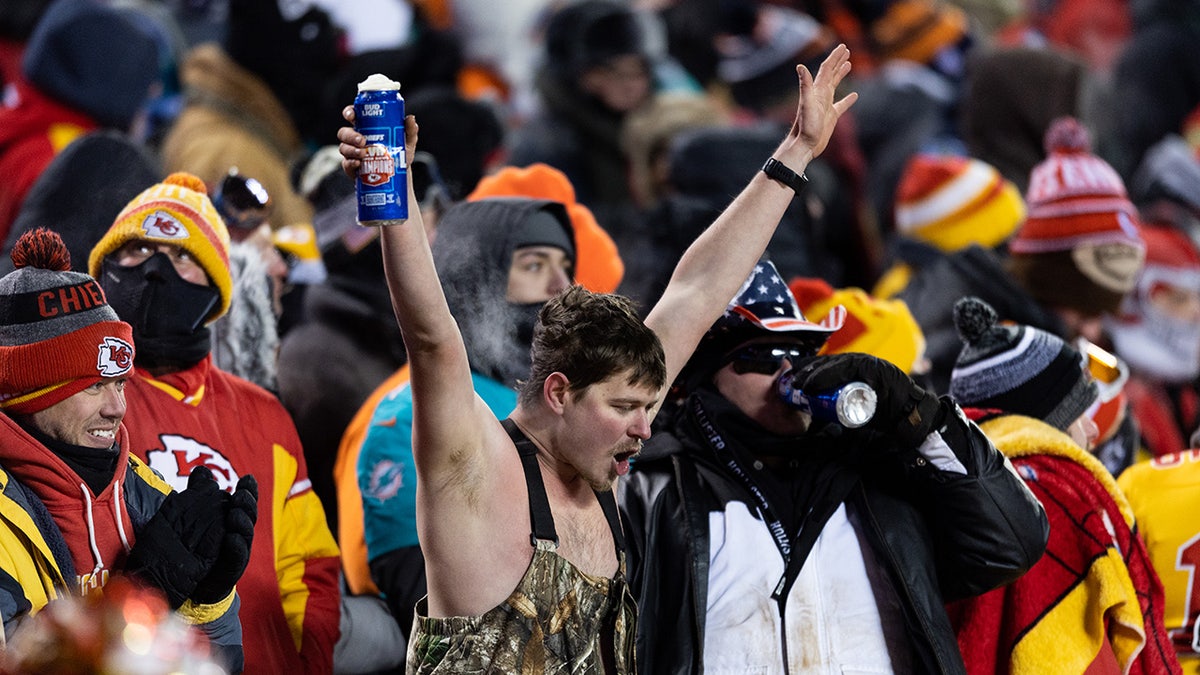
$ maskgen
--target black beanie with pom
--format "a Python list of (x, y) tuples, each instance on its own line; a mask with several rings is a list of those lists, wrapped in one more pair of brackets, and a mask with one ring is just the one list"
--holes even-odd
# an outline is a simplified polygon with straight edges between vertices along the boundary
[(951, 375), (949, 393), (961, 406), (997, 410), (1036, 418), (1064, 431), (1098, 399), (1098, 388), (1084, 368), (1080, 353), (1057, 336), (1030, 326), (998, 324), (996, 310), (979, 298), (967, 297), (959, 300), (954, 307), (955, 326), (964, 345)]

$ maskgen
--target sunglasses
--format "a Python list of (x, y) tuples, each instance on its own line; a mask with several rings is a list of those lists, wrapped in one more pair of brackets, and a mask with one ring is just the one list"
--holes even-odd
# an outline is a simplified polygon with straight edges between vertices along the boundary
[(771, 375), (779, 371), (785, 358), (794, 365), (798, 360), (811, 356), (814, 351), (794, 344), (779, 345), (763, 344), (755, 344), (742, 347), (729, 354), (725, 359), (725, 364), (731, 364), (735, 372), (739, 374), (753, 373)]
[(212, 200), (228, 226), (246, 230), (253, 230), (266, 220), (266, 210), (270, 204), (270, 197), (264, 186), (257, 180), (238, 173), (233, 169), (218, 185)]

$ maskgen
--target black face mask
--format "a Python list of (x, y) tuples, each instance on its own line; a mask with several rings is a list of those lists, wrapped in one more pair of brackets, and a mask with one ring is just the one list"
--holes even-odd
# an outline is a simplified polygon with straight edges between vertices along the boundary
[(69, 465), (88, 485), (94, 494), (99, 495), (113, 479), (120, 448), (115, 444), (107, 449), (99, 449), (71, 444), (45, 434), (26, 418), (17, 418), (18, 424), (36, 440)]
[(514, 316), (516, 340), (526, 353), (532, 344), (534, 330), (540, 311), (546, 302), (526, 303), (510, 303), (509, 307)]
[(221, 300), (217, 289), (188, 282), (178, 275), (165, 253), (156, 253), (139, 265), (125, 268), (109, 258), (104, 260), (100, 282), (109, 303), (121, 319), (131, 324), (136, 348), (135, 361), (139, 366), (153, 370), (165, 367), (186, 368), (199, 362), (209, 353), (211, 346), (210, 330), (202, 324)]

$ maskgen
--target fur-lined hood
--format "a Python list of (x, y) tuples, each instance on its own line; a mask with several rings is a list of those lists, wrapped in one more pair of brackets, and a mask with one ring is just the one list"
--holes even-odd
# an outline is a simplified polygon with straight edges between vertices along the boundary
[(1123, 493), (1118, 487), (1115, 479), (1098, 459), (1080, 447), (1065, 433), (1037, 419), (1020, 415), (1004, 415), (979, 422), (979, 427), (1000, 451), (1010, 459), (1036, 455), (1048, 455), (1067, 459), (1086, 468), (1104, 488), (1117, 505), (1127, 524), (1132, 528), (1135, 521), (1132, 509)]

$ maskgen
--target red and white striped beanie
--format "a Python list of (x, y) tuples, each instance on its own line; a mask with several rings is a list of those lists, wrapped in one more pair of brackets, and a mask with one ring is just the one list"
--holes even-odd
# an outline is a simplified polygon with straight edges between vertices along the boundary
[(1033, 169), (1026, 196), (1028, 211), (1025, 222), (1009, 243), (1013, 274), (1038, 301), (1049, 306), (1076, 308), (1089, 315), (1116, 311), (1123, 296), (1133, 288), (1144, 259), (1144, 245), (1137, 231), (1137, 214), (1120, 176), (1106, 161), (1091, 153), (1089, 132), (1074, 118), (1065, 117), (1053, 121), (1044, 138), (1048, 158)]

